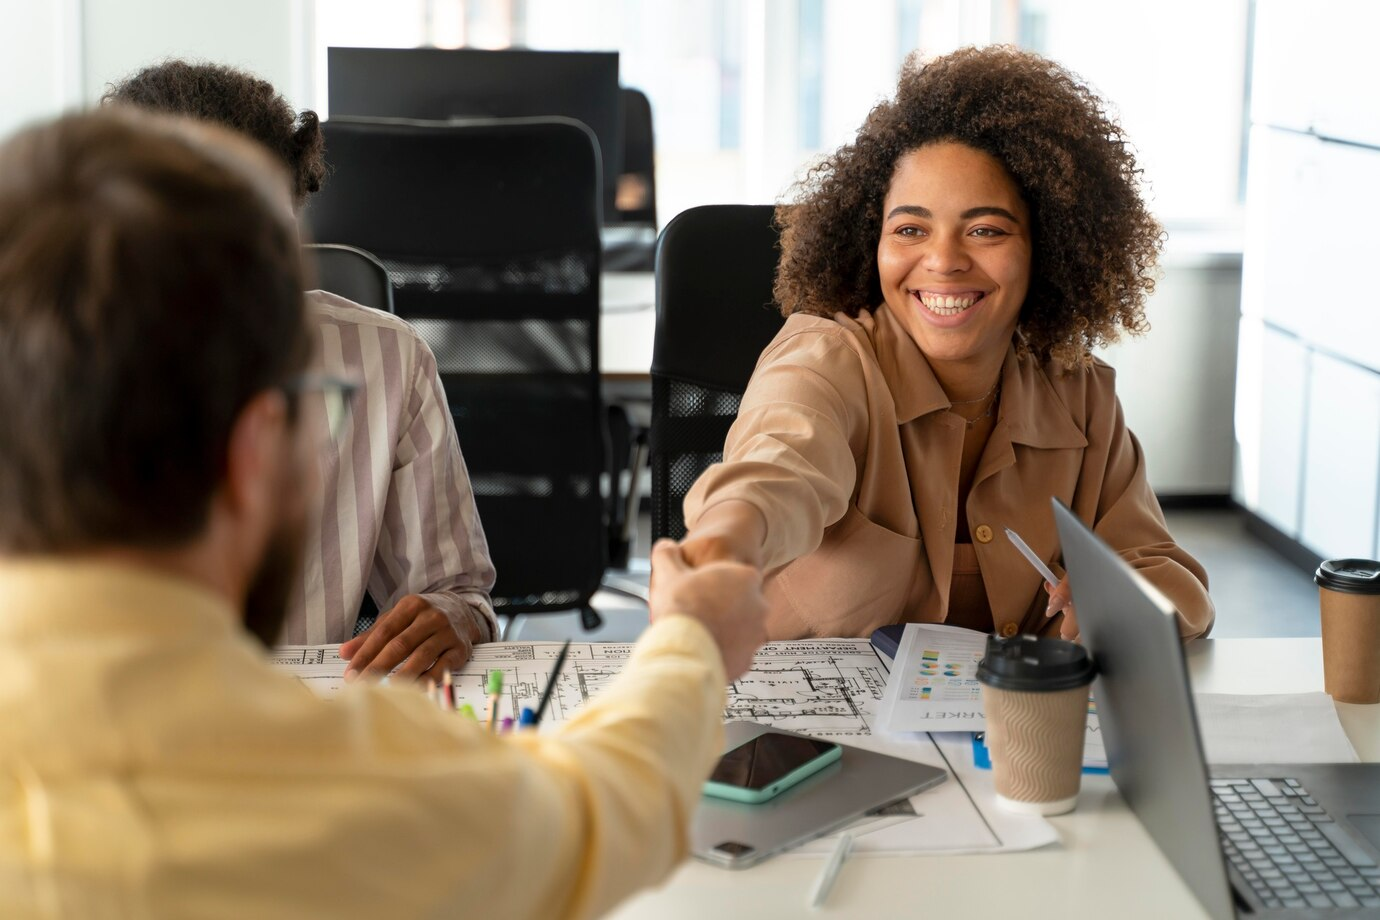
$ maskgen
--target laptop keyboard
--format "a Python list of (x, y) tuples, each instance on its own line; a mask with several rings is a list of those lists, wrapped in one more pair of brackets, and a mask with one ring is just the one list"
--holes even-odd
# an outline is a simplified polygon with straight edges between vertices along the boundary
[(1380, 906), (1380, 867), (1328, 814), (1296, 779), (1215, 779), (1210, 782), (1217, 824), (1226, 857), (1266, 907), (1358, 908)]

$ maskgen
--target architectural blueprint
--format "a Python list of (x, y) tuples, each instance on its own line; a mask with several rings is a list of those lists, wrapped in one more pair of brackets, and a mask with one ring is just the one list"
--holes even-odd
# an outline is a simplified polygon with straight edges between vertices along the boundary
[[(756, 654), (751, 670), (729, 685), (725, 719), (765, 722), (814, 735), (844, 736), (870, 734), (887, 675), (866, 638), (777, 642), (766, 645)], [(487, 716), (484, 686), (489, 669), (503, 670), (505, 683), (498, 717), (513, 716), (525, 706), (537, 708), (562, 642), (510, 642), (476, 645), (473, 658), (454, 675), (458, 702), (469, 703), (482, 718)], [(632, 644), (572, 642), (543, 722), (558, 724), (568, 719), (620, 673), (632, 651)], [(295, 674), (320, 694), (330, 696), (342, 686), (345, 663), (337, 655), (337, 646), (285, 646), (273, 650), (273, 664)]]
[(322, 695), (329, 696), (339, 689), (343, 682), (343, 673), (347, 663), (338, 656), (339, 645), (319, 646), (279, 646), (270, 651), (270, 661), (274, 666), (297, 676), (312, 689)]

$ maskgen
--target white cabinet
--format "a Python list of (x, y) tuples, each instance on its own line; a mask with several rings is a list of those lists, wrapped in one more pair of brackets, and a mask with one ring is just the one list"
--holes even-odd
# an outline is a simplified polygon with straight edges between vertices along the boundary
[(1380, 30), (1380, 4), (1371, 0), (1257, 0), (1240, 334), (1235, 421), (1237, 448), (1233, 494), (1241, 504), (1313, 552), (1328, 556), (1375, 556), (1380, 548), (1380, 289), (1366, 280), (1380, 258), (1372, 226), (1380, 208), (1380, 106), (1373, 91), (1374, 45)]
[(1321, 136), (1380, 147), (1380, 105), (1374, 92), (1375, 72), (1375, 44), (1380, 32), (1380, 5), (1373, 0), (1330, 0), (1321, 6), (1287, 0), (1288, 5), (1317, 18), (1318, 27), (1326, 30), (1325, 58), (1318, 68), (1324, 91), (1317, 94), (1313, 130)]
[[(1315, 141), (1320, 147), (1317, 197), (1306, 239), (1288, 257), (1277, 260), (1275, 276), (1287, 273), (1303, 279), (1293, 287), (1310, 286), (1312, 296), (1293, 306), (1302, 315), (1307, 338), (1319, 348), (1373, 369), (1380, 369), (1380, 288), (1368, 279), (1380, 260), (1375, 224), (1380, 214), (1380, 150), (1325, 141)], [(1380, 99), (1371, 103), (1380, 111)]]
[(1304, 443), (1304, 427), (1308, 378), (1308, 353), (1306, 347), (1293, 337), (1265, 326), (1261, 321), (1243, 317), (1240, 330), (1235, 424), (1239, 464), (1236, 499), (1282, 532), (1295, 539), (1299, 537)]
[(1336, 4), (1336, 0), (1319, 0), (1307, 4), (1291, 0), (1257, 0), (1253, 49), (1252, 98), (1251, 119), (1253, 123), (1307, 131), (1314, 120), (1318, 81), (1319, 60), (1323, 55), (1326, 44), (1321, 34), (1326, 17), (1316, 14), (1319, 7)]
[(1258, 125), (1252, 130), (1248, 175), (1242, 314), (1261, 317), (1321, 348), (1368, 367), (1380, 368), (1380, 287), (1361, 281), (1378, 258), (1374, 234), (1368, 229), (1380, 210), (1380, 150), (1339, 143)]
[(1321, 215), (1317, 204), (1322, 190), (1322, 141), (1306, 135), (1257, 126), (1250, 133), (1243, 269), (1242, 314), (1262, 317), (1283, 328), (1304, 335), (1308, 327), (1316, 324), (1320, 296), (1332, 290), (1320, 278), (1320, 266), (1313, 265), (1321, 235)]
[(1251, 119), (1254, 123), (1307, 132), (1350, 142), (1380, 146), (1380, 110), (1373, 91), (1376, 36), (1380, 34), (1380, 5), (1370, 0), (1258, 0), (1253, 50), (1252, 99)]
[(1374, 555), (1377, 520), (1377, 486), (1380, 481), (1380, 374), (1315, 352), (1311, 355), (1303, 481), (1303, 510), (1300, 535), (1301, 542), (1326, 557), (1370, 557)]

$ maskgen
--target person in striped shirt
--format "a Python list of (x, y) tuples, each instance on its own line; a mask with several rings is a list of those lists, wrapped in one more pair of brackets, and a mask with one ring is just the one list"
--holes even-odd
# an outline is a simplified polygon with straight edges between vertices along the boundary
[[(359, 383), (347, 426), (338, 439), (323, 442), (319, 458), (324, 497), (310, 528), (301, 575), (294, 588), (279, 642), (289, 644), (342, 643), (340, 655), (350, 661), (347, 677), (397, 673), (420, 679), (438, 679), (442, 669), (456, 669), (469, 658), (474, 644), (497, 639), (498, 629), (490, 597), (495, 575), (467, 473), (432, 352), (406, 321), (327, 292), (308, 293), (316, 347), (315, 370)], [(298, 114), (269, 83), (250, 74), (220, 65), (171, 60), (141, 70), (105, 92), (102, 103), (129, 105), (221, 125), (251, 137), (277, 156), (286, 167), (298, 211), (325, 178), (324, 144), (317, 115), (307, 109)], [(352, 636), (366, 590), (381, 612), (372, 628)]]

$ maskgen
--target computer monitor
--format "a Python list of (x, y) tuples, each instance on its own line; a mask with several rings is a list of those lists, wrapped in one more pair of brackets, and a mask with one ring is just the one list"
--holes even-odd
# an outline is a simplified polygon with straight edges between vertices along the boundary
[(622, 169), (622, 124), (618, 53), (521, 50), (332, 48), (328, 48), (328, 102), (330, 115), (427, 119), (563, 116), (577, 119), (589, 127), (597, 138), (602, 164), (602, 204), (606, 222), (617, 214), (613, 204), (618, 176)]

